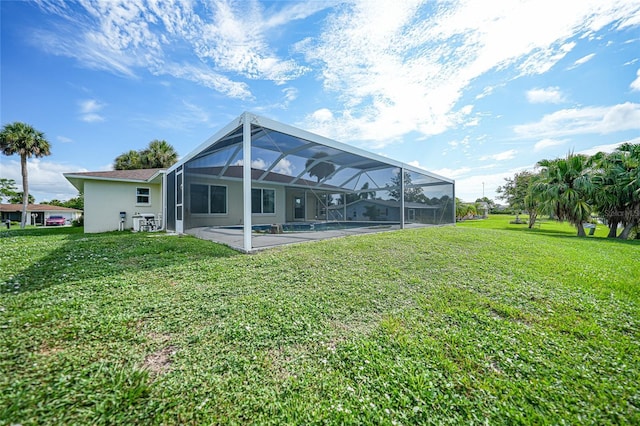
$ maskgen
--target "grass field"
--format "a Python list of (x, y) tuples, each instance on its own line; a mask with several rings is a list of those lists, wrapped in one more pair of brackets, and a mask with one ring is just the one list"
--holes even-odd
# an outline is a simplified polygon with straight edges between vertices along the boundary
[(0, 424), (451, 424), (470, 423), (513, 424), (640, 424), (640, 241), (607, 241), (605, 228), (592, 237), (577, 239), (574, 228), (550, 222), (532, 230), (507, 223), (514, 217), (498, 217), (451, 226), (343, 238), (241, 255), (222, 246), (193, 238), (144, 233), (82, 234), (79, 228), (0, 231)]

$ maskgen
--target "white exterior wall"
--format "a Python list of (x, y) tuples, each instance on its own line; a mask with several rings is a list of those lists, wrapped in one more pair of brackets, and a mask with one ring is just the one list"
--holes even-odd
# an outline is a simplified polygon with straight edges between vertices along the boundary
[[(153, 213), (157, 219), (162, 212), (162, 204), (161, 185), (142, 182), (129, 182), (86, 180), (84, 184), (85, 207), (84, 214), (84, 233), (94, 233), (118, 230), (120, 225), (120, 212), (126, 212), (126, 217), (124, 229), (131, 229), (133, 225), (132, 216), (136, 213)], [(136, 191), (137, 187), (150, 188), (150, 205), (141, 205), (136, 203)]]

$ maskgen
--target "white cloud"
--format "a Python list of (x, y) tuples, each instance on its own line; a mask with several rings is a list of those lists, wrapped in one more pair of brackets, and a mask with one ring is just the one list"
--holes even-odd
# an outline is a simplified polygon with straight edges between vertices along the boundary
[(215, 72), (200, 64), (188, 64), (166, 63), (162, 68), (155, 71), (156, 74), (168, 74), (174, 77), (194, 82), (201, 85), (215, 90), (232, 98), (245, 99), (250, 99), (252, 96), (249, 87), (246, 83), (233, 81), (222, 74)]
[(593, 53), (582, 57), (576, 60), (574, 63), (569, 69), (573, 69), (589, 61), (595, 57), (596, 55)]
[(214, 127), (216, 123), (212, 120), (210, 111), (203, 107), (184, 100), (180, 103), (176, 103), (169, 114), (161, 117), (144, 115), (135, 118), (135, 119), (163, 129), (172, 129), (183, 130), (195, 127)]
[(456, 179), (460, 176), (467, 174), (473, 170), (469, 167), (463, 167), (455, 169), (447, 168), (442, 168), (434, 170), (431, 170), (433, 173), (450, 178)]
[(97, 114), (92, 113), (90, 114), (85, 114), (81, 116), (81, 120), (89, 123), (100, 122), (104, 121), (104, 117)]
[(624, 143), (640, 144), (640, 137), (634, 139), (615, 143), (611, 144), (602, 145), (598, 145), (578, 152), (580, 154), (589, 155), (593, 155), (599, 152), (604, 152), (609, 153), (614, 151), (618, 147)]
[(527, 168), (518, 168), (503, 172), (487, 174), (476, 174), (460, 179), (456, 179), (456, 196), (462, 200), (468, 202), (473, 202), (477, 199), (482, 197), (483, 195), (498, 202), (501, 201), (496, 199), (496, 189), (505, 183), (505, 178), (511, 178), (516, 173)]
[(294, 168), (291, 162), (285, 158), (281, 159), (283, 160), (280, 160), (273, 170), (275, 173), (279, 173), (283, 174), (290, 175), (293, 173)]
[(504, 86), (504, 84), (500, 84), (498, 85), (485, 87), (482, 92), (475, 97), (476, 100), (481, 99), (492, 94), (495, 90), (496, 89), (502, 86)]
[(323, 108), (312, 113), (311, 117), (315, 120), (319, 122), (329, 122), (335, 119), (332, 113), (329, 109)]
[(104, 121), (106, 119), (101, 115), (97, 113), (104, 108), (105, 105), (94, 99), (79, 101), (80, 119), (83, 121), (91, 123)]
[(56, 140), (62, 143), (72, 143), (73, 141), (74, 140), (70, 138), (65, 136), (59, 135), (60, 136), (56, 136)]
[(517, 153), (517, 151), (513, 149), (505, 151), (496, 154), (483, 156), (479, 158), (481, 161), (485, 161), (491, 159), (497, 161), (503, 161), (513, 159)]
[(630, 84), (630, 87), (632, 91), (640, 91), (640, 69), (638, 69), (636, 74), (637, 76), (635, 80)]
[(256, 159), (251, 161), (251, 167), (255, 169), (259, 169), (264, 170), (266, 167), (266, 163), (263, 159), (259, 158)]
[[(41, 158), (32, 158), (28, 160), (27, 166), (29, 183), (29, 193), (35, 197), (37, 202), (49, 201), (53, 199), (65, 200), (77, 196), (78, 191), (64, 178), (63, 173), (70, 172), (88, 171), (78, 166), (53, 162), (47, 159)], [(7, 161), (3, 161), (2, 168), (3, 177), (15, 180), (19, 191), (22, 191), (22, 184), (21, 169), (19, 160), (10, 159)]]
[(569, 135), (586, 134), (606, 134), (620, 131), (640, 129), (640, 104), (625, 102), (627, 103), (606, 107), (591, 107), (560, 110), (544, 116), (539, 122), (514, 126), (514, 131), (518, 136), (526, 138), (555, 138)]
[(478, 77), (491, 70), (507, 70), (513, 77), (546, 72), (573, 49), (576, 44), (572, 38), (598, 30), (639, 10), (639, 5), (633, 2), (563, 1), (483, 2), (468, 2), (424, 3), (417, 1), (393, 2), (376, 2), (361, 0), (344, 6), (331, 15), (319, 39), (306, 39), (295, 46), (316, 66), (327, 90), (335, 92), (341, 105), (334, 113), (335, 121), (331, 128), (309, 116), (304, 126), (340, 140), (373, 140), (377, 146), (391, 143), (406, 133), (417, 132), (426, 135), (435, 135), (461, 123), (455, 117), (454, 109), (466, 88)]
[(102, 109), (103, 108), (103, 104), (94, 99), (87, 99), (89, 100), (80, 101), (79, 104), (80, 108), (80, 112), (84, 114), (87, 113), (91, 113), (96, 112)]
[(547, 148), (558, 146), (565, 144), (568, 141), (565, 139), (559, 140), (547, 138), (541, 140), (534, 145), (534, 151), (537, 152), (543, 150)]
[(267, 79), (281, 84), (287, 81), (298, 77), (308, 71), (307, 67), (298, 64), (292, 60), (284, 60), (277, 57), (268, 45), (265, 22), (272, 25), (279, 25), (288, 22), (286, 16), (290, 19), (296, 19), (305, 15), (281, 13), (278, 18), (271, 20), (264, 16), (264, 11), (258, 2), (240, 3), (234, 5), (225, 1), (214, 1), (212, 8), (214, 12), (212, 22), (204, 24), (198, 34), (200, 39), (194, 42), (195, 51), (201, 59), (212, 60), (216, 67), (228, 71), (240, 73), (251, 79)]
[(544, 89), (532, 89), (527, 91), (526, 94), (527, 100), (531, 103), (560, 103), (566, 100), (564, 96), (558, 87), (549, 87)]
[[(306, 117), (304, 128), (341, 140), (372, 140), (376, 147), (390, 144), (411, 131), (423, 136), (439, 134), (452, 127), (478, 124), (478, 116), (460, 120), (465, 112), (454, 110), (466, 89), (483, 74), (494, 70), (505, 71), (505, 79), (546, 72), (577, 46), (573, 39), (594, 33), (614, 23), (616, 30), (634, 25), (640, 15), (640, 4), (635, 0), (604, 2), (597, 0), (530, 0), (519, 2), (433, 2), (418, 0), (398, 2), (359, 0), (352, 2), (326, 1), (261, 3), (255, 0), (240, 2), (213, 0), (205, 5), (194, 1), (88, 0), (75, 4), (42, 0), (37, 4), (44, 10), (59, 17), (53, 27), (30, 29), (33, 44), (53, 54), (74, 58), (83, 66), (106, 71), (130, 78), (137, 78), (147, 72), (187, 80), (211, 89), (230, 98), (253, 101), (255, 97), (247, 80), (265, 80), (281, 85), (313, 71), (339, 102), (330, 120), (319, 121), (316, 115)], [(284, 35), (296, 37), (290, 25), (327, 9), (319, 36), (282, 47)], [(91, 111), (83, 119), (97, 122), (102, 115)], [(284, 106), (297, 94), (286, 91)], [(489, 86), (478, 98), (488, 95), (495, 86)], [(297, 54), (302, 54), (310, 63), (300, 62)], [(181, 59), (172, 60), (177, 51)]]
[(288, 87), (281, 90), (284, 95), (285, 99), (285, 103), (287, 104), (297, 99), (298, 95), (298, 91), (296, 88), (292, 87)]
[[(333, 4), (328, 2), (311, 2), (304, 4), (285, 2), (266, 8), (256, 1), (234, 3), (224, 0), (215, 0), (202, 8), (197, 2), (181, 1), (146, 2), (140, 0), (121, 0), (113, 1), (87, 0), (72, 8), (65, 3), (44, 0), (38, 5), (48, 12), (63, 18), (54, 30), (38, 28), (33, 31), (32, 40), (35, 45), (53, 54), (75, 58), (83, 67), (108, 71), (130, 78), (136, 78), (141, 69), (157, 75), (167, 74), (195, 82), (234, 98), (247, 99), (252, 98), (247, 86), (230, 78), (225, 73), (256, 79), (269, 80), (279, 84), (296, 78), (310, 70), (292, 59), (280, 57), (276, 49), (269, 44), (271, 33), (281, 31), (280, 27), (293, 21), (304, 19)], [(176, 64), (166, 59), (176, 51), (187, 52), (184, 63)]]

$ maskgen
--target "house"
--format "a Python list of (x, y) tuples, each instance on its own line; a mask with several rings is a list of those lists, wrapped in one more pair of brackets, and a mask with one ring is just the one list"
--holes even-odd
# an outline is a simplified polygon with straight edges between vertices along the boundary
[(134, 219), (141, 214), (149, 214), (161, 221), (163, 209), (162, 186), (164, 171), (160, 169), (143, 169), (139, 170), (121, 170), (90, 172), (64, 173), (64, 175), (84, 196), (84, 229), (86, 233), (94, 233), (134, 228)]
[[(401, 222), (400, 207), (399, 201), (393, 200), (359, 199), (345, 205), (337, 205), (329, 207), (330, 218), (334, 220), (363, 221), (382, 221)], [(441, 223), (442, 218), (438, 217), (438, 214), (444, 212), (440, 204), (432, 204), (405, 201), (404, 206), (404, 218), (407, 223), (437, 224)]]
[[(27, 216), (26, 225), (44, 225), (46, 220), (51, 216), (61, 216), (65, 218), (68, 224), (77, 219), (82, 215), (82, 211), (76, 209), (44, 204), (27, 204)], [(7, 219), (13, 222), (21, 222), (23, 204), (0, 204), (0, 221), (4, 223)]]
[[(240, 249), (252, 252), (255, 231), (274, 225), (291, 224), (307, 224), (314, 230), (313, 223), (352, 219), (337, 216), (335, 205), (347, 206), (358, 198), (367, 198), (370, 206), (388, 209), (389, 215), (376, 217), (376, 222), (387, 222), (392, 229), (400, 229), (410, 222), (414, 225), (455, 224), (455, 182), (442, 176), (269, 119), (249, 113), (243, 113), (167, 170), (152, 170), (70, 173), (64, 175), (85, 197), (85, 232), (97, 232), (118, 229), (119, 212), (126, 212), (125, 228), (132, 227), (132, 213), (152, 213), (160, 218), (163, 229), (179, 233), (197, 233), (197, 229), (234, 229), (241, 233)], [(365, 227), (375, 220), (357, 214), (358, 221)], [(354, 211), (366, 209), (366, 203), (355, 203), (350, 207)]]
[[(200, 228), (214, 228), (234, 227), (242, 230), (242, 249), (250, 252), (253, 248), (254, 230), (269, 224), (311, 223), (334, 220), (329, 213), (331, 205), (348, 204), (349, 198), (368, 193), (368, 198), (384, 200), (396, 207), (398, 212), (406, 210), (404, 194), (408, 193), (428, 210), (427, 205), (433, 206), (432, 200), (438, 200), (436, 211), (429, 215), (428, 222), (413, 222), (417, 225), (434, 224), (451, 224), (455, 224), (455, 182), (451, 179), (266, 118), (245, 112), (166, 171), (165, 188), (166, 212), (164, 223), (166, 229), (180, 233), (191, 232)], [(407, 218), (399, 214), (396, 220), (387, 219), (389, 226), (398, 229), (404, 228)], [(363, 218), (363, 226), (372, 221)]]

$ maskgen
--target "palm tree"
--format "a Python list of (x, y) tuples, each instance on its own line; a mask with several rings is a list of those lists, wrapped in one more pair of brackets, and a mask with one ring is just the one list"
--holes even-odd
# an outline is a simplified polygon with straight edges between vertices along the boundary
[(560, 221), (565, 220), (577, 227), (578, 236), (586, 236), (583, 223), (589, 220), (592, 209), (589, 200), (593, 189), (591, 171), (591, 161), (587, 156), (570, 152), (567, 157), (553, 160), (542, 160), (536, 164), (541, 168), (541, 178), (534, 184), (535, 190), (540, 196), (544, 208), (554, 213), (556, 219)]
[(114, 161), (114, 170), (127, 170), (153, 168), (168, 168), (177, 162), (178, 155), (173, 147), (167, 142), (163, 140), (152, 140), (144, 150), (135, 151), (131, 150), (118, 156)]
[(139, 169), (143, 168), (140, 157), (140, 152), (133, 150), (131, 150), (118, 156), (114, 161), (114, 170), (126, 170)]
[(27, 159), (33, 157), (40, 158), (51, 154), (49, 142), (46, 140), (43, 132), (38, 131), (30, 125), (20, 122), (15, 122), (5, 125), (0, 133), (0, 149), (4, 155), (9, 155), (19, 154), (21, 161), (21, 166), (23, 193), (21, 223), (21, 229), (26, 226), (28, 198), (29, 194), (27, 164)]
[(140, 159), (144, 168), (168, 168), (176, 163), (178, 156), (175, 150), (169, 143), (164, 140), (154, 140), (149, 143), (147, 148), (140, 153)]
[(522, 200), (522, 205), (529, 215), (528, 228), (533, 228), (537, 219), (538, 214), (544, 213), (544, 206), (541, 193), (539, 192), (535, 182), (540, 178), (540, 174), (529, 174), (527, 186), (526, 190), (526, 194)]
[(595, 189), (593, 198), (601, 215), (606, 219), (610, 230), (608, 237), (615, 239), (619, 223), (623, 225), (623, 229), (618, 238), (627, 239), (632, 229), (638, 225), (640, 218), (640, 144), (625, 143), (609, 154), (599, 153), (593, 157), (598, 167), (594, 177)]
[(318, 152), (306, 161), (305, 168), (308, 169), (308, 174), (313, 177), (314, 175), (317, 179), (318, 184), (321, 180), (327, 177), (332, 174), (335, 170), (335, 166), (333, 163), (322, 161), (320, 159), (328, 156), (328, 154), (323, 152)]
[(623, 230), (618, 238), (623, 239), (627, 239), (632, 229), (639, 226), (640, 222), (640, 144), (625, 143), (617, 148), (617, 152), (620, 152), (622, 156), (622, 161), (619, 167), (619, 171), (616, 177), (620, 189), (621, 197), (624, 202)]
[(594, 202), (600, 216), (604, 218), (609, 228), (608, 238), (615, 238), (617, 234), (618, 225), (623, 222), (624, 214), (624, 201), (622, 192), (623, 188), (619, 183), (617, 178), (622, 170), (623, 154), (617, 151), (609, 154), (600, 152), (593, 156), (594, 164), (596, 168), (593, 179), (594, 186), (593, 197)]

